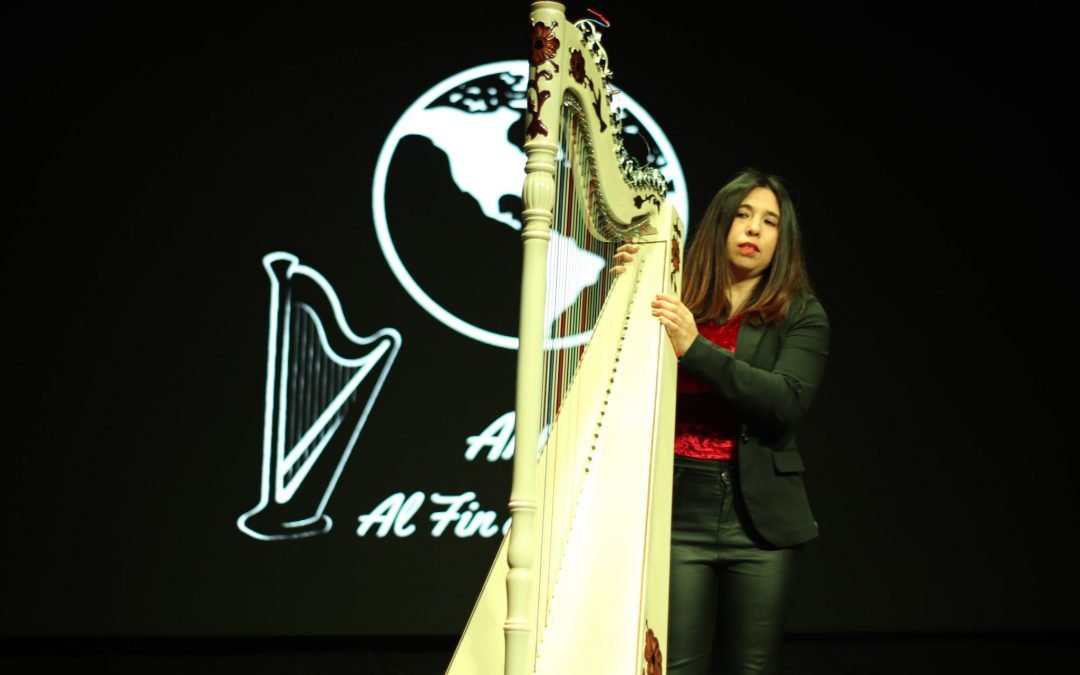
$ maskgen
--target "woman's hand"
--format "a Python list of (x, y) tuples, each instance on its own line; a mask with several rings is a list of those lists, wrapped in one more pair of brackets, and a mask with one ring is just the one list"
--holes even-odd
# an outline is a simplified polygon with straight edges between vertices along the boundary
[(634, 260), (634, 256), (640, 248), (636, 245), (631, 243), (627, 243), (618, 247), (614, 259), (614, 264), (610, 271), (616, 274), (620, 274), (625, 271), (625, 266)]
[(664, 326), (677, 354), (681, 357), (690, 347), (698, 335), (696, 320), (688, 308), (676, 297), (662, 294), (658, 294), (652, 303), (652, 314), (657, 317)]

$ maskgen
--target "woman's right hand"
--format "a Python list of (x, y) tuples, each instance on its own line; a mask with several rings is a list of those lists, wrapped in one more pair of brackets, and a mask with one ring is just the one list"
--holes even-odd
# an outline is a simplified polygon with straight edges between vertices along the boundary
[(635, 255), (639, 249), (638, 245), (627, 243), (618, 247), (614, 256), (614, 264), (611, 269), (612, 273), (619, 274), (625, 271), (625, 266), (634, 260)]

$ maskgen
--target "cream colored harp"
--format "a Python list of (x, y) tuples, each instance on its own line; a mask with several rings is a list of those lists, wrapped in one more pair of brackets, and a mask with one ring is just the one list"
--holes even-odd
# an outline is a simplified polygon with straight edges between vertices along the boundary
[[(620, 112), (614, 109), (607, 56), (591, 21), (568, 22), (560, 2), (534, 2), (531, 14), (531, 50), (524, 149), (527, 159), (523, 191), (523, 262), (516, 402), (516, 447), (510, 503), (512, 526), (500, 548), (446, 672), (451, 675), (601, 674), (652, 674), (661, 665), (666, 646), (676, 361), (674, 350), (649, 305), (657, 292), (678, 293), (683, 226), (666, 196), (667, 182), (656, 168), (640, 167), (624, 149)], [(610, 272), (616, 246), (630, 239), (641, 246), (634, 262), (620, 276)]]

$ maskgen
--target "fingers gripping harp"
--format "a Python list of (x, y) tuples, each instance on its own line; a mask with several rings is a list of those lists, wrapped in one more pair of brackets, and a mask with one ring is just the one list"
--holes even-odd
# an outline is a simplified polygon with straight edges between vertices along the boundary
[[(676, 355), (649, 305), (656, 292), (678, 293), (683, 227), (672, 205), (665, 199), (667, 183), (657, 169), (638, 167), (623, 148), (619, 110), (613, 109), (608, 58), (591, 21), (568, 22), (558, 2), (534, 2), (531, 17), (531, 52), (526, 115), (522, 292), (516, 402), (516, 447), (510, 503), (512, 526), (497, 555), (447, 671), (451, 675), (616, 674), (660, 673), (666, 646)], [(616, 246), (631, 239), (641, 247), (635, 260), (621, 276), (609, 272)]]

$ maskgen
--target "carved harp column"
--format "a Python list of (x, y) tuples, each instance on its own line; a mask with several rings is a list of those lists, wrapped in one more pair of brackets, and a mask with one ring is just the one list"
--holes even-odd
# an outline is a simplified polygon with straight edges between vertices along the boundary
[[(665, 197), (668, 184), (656, 168), (640, 168), (623, 149), (620, 114), (613, 108), (607, 57), (592, 22), (567, 22), (561, 2), (533, 2), (531, 15), (532, 37), (524, 149), (527, 156), (523, 195), (523, 261), (516, 401), (516, 445), (510, 501), (512, 525), (492, 567), (447, 672), (453, 675), (603, 674), (654, 674), (662, 664), (666, 643), (676, 356), (661, 326), (651, 314), (650, 301), (657, 292), (677, 293), (682, 242), (680, 218)], [(621, 276), (609, 272), (616, 246), (631, 239), (640, 246), (637, 258)]]

